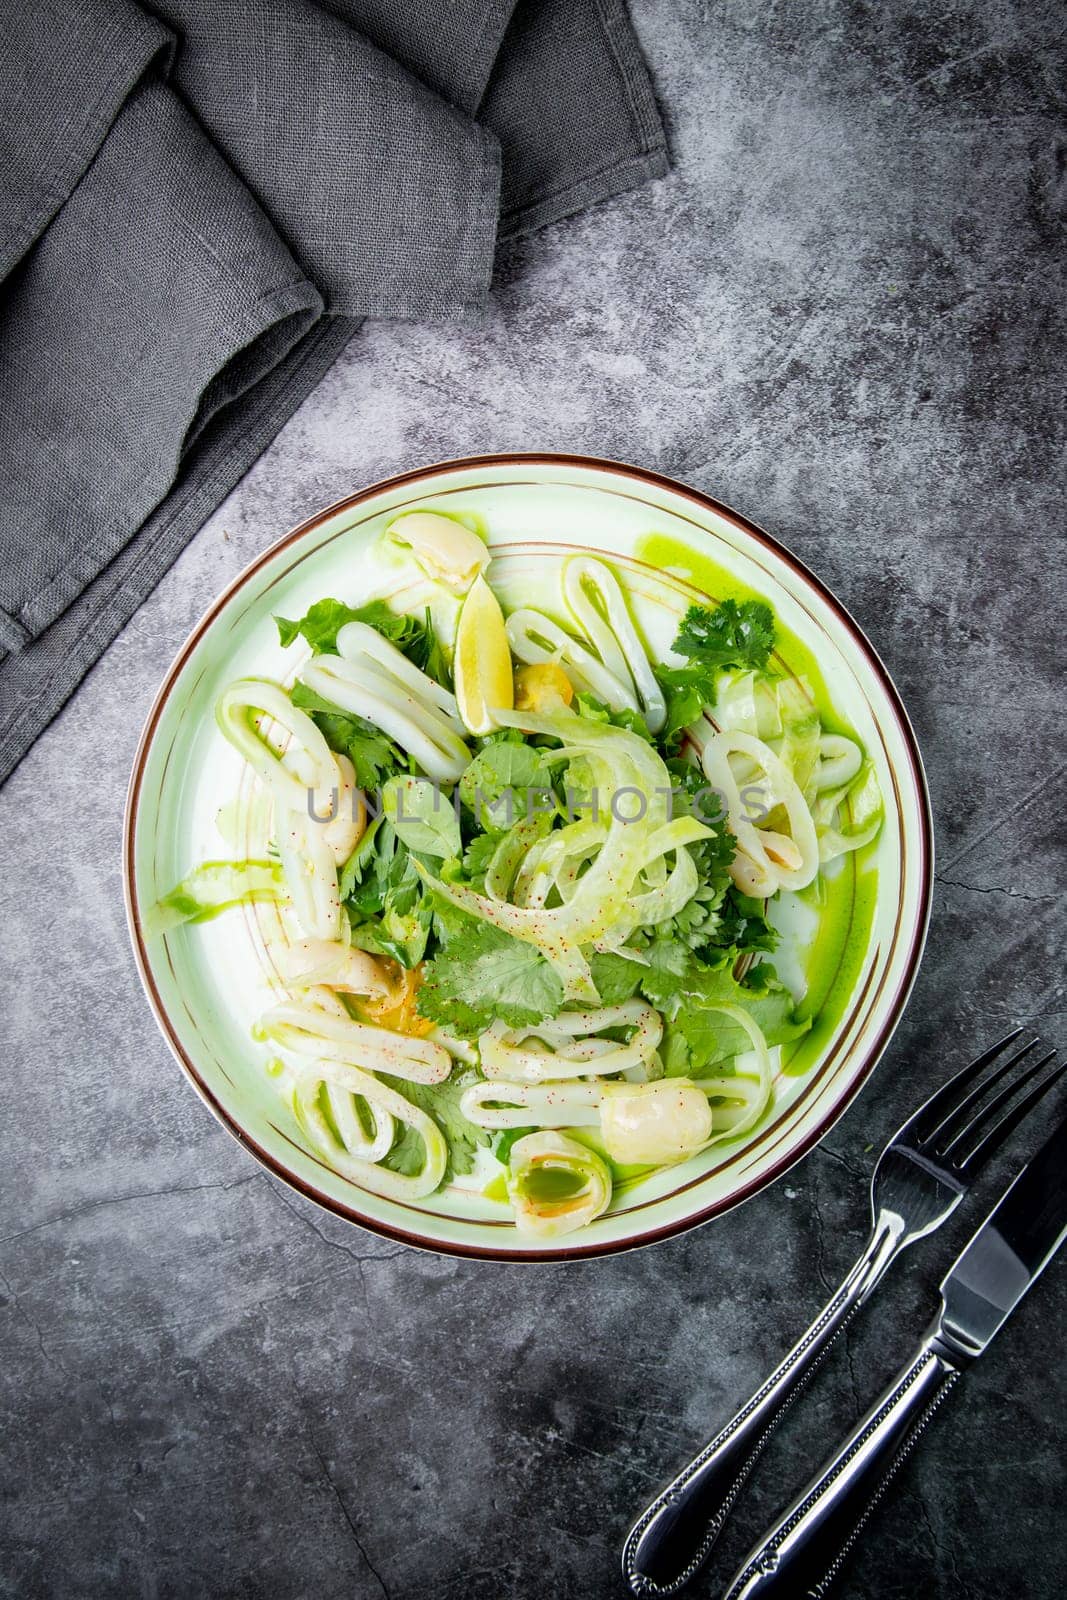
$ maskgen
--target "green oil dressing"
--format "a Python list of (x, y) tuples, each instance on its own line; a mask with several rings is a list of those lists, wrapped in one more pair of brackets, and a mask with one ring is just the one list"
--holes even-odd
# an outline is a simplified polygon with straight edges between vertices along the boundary
[[(809, 918), (817, 917), (815, 932), (796, 953), (797, 976), (805, 986), (798, 1014), (812, 1020), (812, 1029), (794, 1046), (783, 1049), (784, 1071), (797, 1076), (809, 1070), (839, 1025), (859, 979), (868, 952), (877, 891), (876, 842), (839, 859), (837, 870), (821, 874), (809, 888), (792, 897)], [(643, 562), (696, 587), (714, 604), (724, 599), (765, 600), (766, 596), (744, 583), (717, 562), (674, 536), (652, 531), (637, 541), (635, 555)], [(856, 738), (854, 733), (835, 711), (821, 667), (811, 649), (776, 617), (777, 645), (774, 658), (781, 673), (806, 680), (825, 730)]]
[(819, 879), (797, 897), (815, 907), (819, 918), (815, 939), (799, 957), (807, 985), (799, 1010), (800, 1016), (812, 1019), (812, 1028), (794, 1047), (784, 1068), (788, 1074), (800, 1074), (809, 1070), (841, 1022), (846, 1007), (855, 993), (868, 951), (876, 904), (877, 872), (873, 860), (876, 844), (844, 857), (842, 867), (832, 880)]
[(586, 1182), (582, 1176), (564, 1167), (538, 1166), (524, 1173), (519, 1179), (519, 1188), (522, 1194), (534, 1204), (554, 1204), (575, 1198), (585, 1190)]
[[(673, 536), (652, 532), (637, 540), (635, 555), (640, 560), (699, 589), (714, 604), (726, 599), (766, 601), (766, 596), (740, 580), (715, 561)], [(849, 729), (834, 709), (821, 668), (813, 651), (775, 615), (777, 646), (773, 657), (780, 671), (786, 675), (806, 679), (826, 731), (852, 736)]]

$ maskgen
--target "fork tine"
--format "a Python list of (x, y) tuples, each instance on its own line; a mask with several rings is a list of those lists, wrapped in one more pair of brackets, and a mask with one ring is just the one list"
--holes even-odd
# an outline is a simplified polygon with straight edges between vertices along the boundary
[[(1031, 1110), (1067, 1071), (1067, 1062), (1063, 1062), (1034, 1085), (1016, 1105), (1010, 1107), (984, 1134), (969, 1152), (955, 1163), (958, 1171), (968, 1181), (1000, 1147)], [(1000, 1108), (1022, 1084), (1030, 1080), (1051, 1061), (1055, 1061), (1056, 1051), (1050, 1051), (1019, 1083), (1003, 1091), (992, 1104), (976, 1117), (964, 1134), (959, 1135), (954, 1143), (959, 1144), (966, 1136), (984, 1128), (990, 1113)]]
[(917, 1139), (925, 1142), (957, 1104), (960, 1093), (995, 1059), (1004, 1048), (1020, 1037), (1024, 1030), (1020, 1025), (955, 1075), (923, 1105), (913, 1118), (911, 1127), (907, 1130)]
[[(926, 1137), (924, 1143), (928, 1145), (935, 1145), (942, 1153), (946, 1153), (946, 1137), (949, 1150), (960, 1132), (973, 1126), (974, 1120), (970, 1114), (980, 1100), (1021, 1062), (1040, 1042), (1039, 1036), (1035, 1035), (986, 1078), (979, 1080)], [(1028, 1079), (1029, 1072), (1018, 1079), (1015, 1086), (1019, 1086)], [(1005, 1093), (1012, 1092), (1010, 1088)]]

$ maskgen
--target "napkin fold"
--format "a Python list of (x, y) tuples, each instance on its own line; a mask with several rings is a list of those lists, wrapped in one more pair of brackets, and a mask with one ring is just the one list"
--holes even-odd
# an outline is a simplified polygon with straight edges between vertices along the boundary
[(486, 301), (497, 238), (526, 233), (667, 170), (665, 140), (646, 70), (622, 0), (432, 0), (413, 8), (385, 0), (28, 0), (0, 14), (0, 501), (0, 782), (6, 777), (203, 521), (230, 491), (368, 315), (436, 319), (474, 314)]

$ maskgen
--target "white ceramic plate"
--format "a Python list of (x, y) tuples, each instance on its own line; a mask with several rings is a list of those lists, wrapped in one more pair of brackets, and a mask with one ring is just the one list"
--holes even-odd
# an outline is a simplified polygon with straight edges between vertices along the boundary
[[(758, 528), (702, 494), (651, 472), (605, 461), (554, 455), (511, 455), (448, 462), (374, 485), (308, 520), (255, 560), (210, 609), (179, 652), (148, 718), (133, 770), (126, 817), (125, 878), (131, 936), (146, 993), (172, 1052), (208, 1107), (267, 1168), (323, 1207), (382, 1234), (441, 1251), (503, 1259), (571, 1258), (611, 1252), (675, 1234), (731, 1207), (780, 1175), (824, 1135), (864, 1082), (890, 1037), (916, 974), (928, 920), (932, 877), (932, 833), (925, 785), (914, 737), (888, 674), (852, 618), (799, 562)], [(689, 602), (758, 594), (773, 605), (780, 631), (779, 663), (814, 680), (872, 757), (885, 800), (886, 821), (876, 844), (839, 864), (831, 990), (824, 1011), (777, 1078), (773, 1108), (750, 1135), (617, 1191), (611, 1209), (591, 1226), (547, 1246), (517, 1234), (503, 1205), (462, 1184), (451, 1185), (415, 1206), (373, 1196), (329, 1169), (309, 1147), (265, 1070), (266, 1050), (251, 1039), (251, 1023), (278, 992), (265, 945), (278, 928), (276, 908), (259, 904), (147, 941), (143, 917), (154, 901), (201, 860), (264, 853), (269, 819), (248, 770), (214, 727), (213, 702), (225, 683), (245, 674), (292, 680), (296, 651), (282, 652), (271, 614), (298, 616), (318, 597), (363, 600), (373, 568), (373, 542), (398, 509), (424, 505), (477, 511), (489, 526), (493, 584), (506, 606), (541, 603), (554, 610), (560, 557), (579, 549), (606, 557), (623, 577), (652, 650), (666, 649)], [(785, 944), (811, 936), (802, 909), (796, 909)]]

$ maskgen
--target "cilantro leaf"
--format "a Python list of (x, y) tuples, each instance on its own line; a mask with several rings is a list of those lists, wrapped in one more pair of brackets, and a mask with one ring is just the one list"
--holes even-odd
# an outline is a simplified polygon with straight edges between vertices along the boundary
[(685, 614), (673, 647), (675, 652), (701, 664), (709, 671), (729, 667), (760, 671), (765, 669), (775, 642), (774, 616), (770, 606), (762, 601), (751, 600), (740, 603), (727, 599), (712, 609), (693, 605)]
[[(454, 1072), (449, 1079), (440, 1084), (424, 1085), (382, 1073), (381, 1080), (431, 1117), (441, 1129), (449, 1148), (449, 1159), (445, 1177), (464, 1176), (473, 1170), (477, 1148), (489, 1146), (492, 1134), (467, 1120), (460, 1107), (460, 1097), (474, 1074)], [(384, 1164), (396, 1171), (411, 1175), (421, 1170), (424, 1158), (422, 1139), (410, 1125), (405, 1125), (402, 1135), (389, 1153)]]
[(706, 706), (715, 705), (716, 693), (715, 674), (729, 667), (764, 672), (775, 643), (774, 615), (766, 602), (750, 600), (739, 603), (729, 598), (712, 609), (695, 605), (686, 611), (673, 645), (674, 652), (688, 659), (681, 667), (663, 666), (657, 675), (667, 701), (667, 722), (660, 738), (669, 744), (676, 742), (681, 732), (697, 720)]
[(764, 899), (749, 897), (731, 884), (720, 909), (720, 928), (721, 942), (729, 945), (739, 953), (752, 952), (770, 952), (776, 948), (778, 940), (777, 930), (767, 921), (766, 911), (768, 902)]
[(357, 784), (364, 789), (376, 789), (386, 776), (406, 766), (406, 760), (397, 746), (374, 725), (360, 717), (344, 711), (298, 681), (292, 689), (291, 697), (293, 705), (309, 713), (332, 750), (349, 757), (355, 770)]
[(713, 1006), (716, 1001), (740, 1006), (760, 1027), (769, 1046), (791, 1042), (809, 1031), (812, 1020), (798, 1018), (791, 993), (767, 969), (759, 990), (735, 979), (729, 965), (712, 968), (694, 964), (680, 986), (678, 1012), (669, 1025), (670, 1040), (663, 1054), (668, 1073), (699, 1072), (749, 1050), (752, 1044), (742, 1026)]
[(563, 987), (558, 975), (539, 950), (487, 924), (465, 916), (462, 921), (446, 917), (443, 925), (449, 929), (445, 948), (425, 965), (417, 1002), (419, 1013), (470, 1038), (484, 1030), (498, 1017), (510, 1026), (523, 1026), (557, 1014), (563, 1003)]
[(715, 703), (715, 681), (702, 666), (690, 664), (682, 667), (661, 666), (657, 677), (666, 699), (667, 715), (661, 738), (669, 748), (676, 744), (680, 734), (698, 720), (705, 708)]
[(499, 842), (499, 837), (489, 833), (481, 833), (474, 837), (465, 849), (462, 862), (465, 878), (480, 890), (484, 890), (485, 876)]
[(633, 997), (641, 983), (645, 969), (642, 963), (635, 961), (615, 952), (593, 952), (589, 962), (593, 980), (603, 1006), (620, 1004)]
[(346, 863), (340, 878), (340, 894), (351, 923), (351, 941), (356, 947), (394, 959), (409, 968), (417, 964), (425, 954), (432, 927), (432, 905), (427, 896), (413, 856), (384, 815), (375, 820)]
[(668, 1015), (674, 1009), (681, 984), (691, 967), (693, 958), (688, 945), (679, 938), (661, 934), (650, 942), (645, 951), (648, 965), (642, 969), (641, 984), (642, 993), (658, 1009)]

